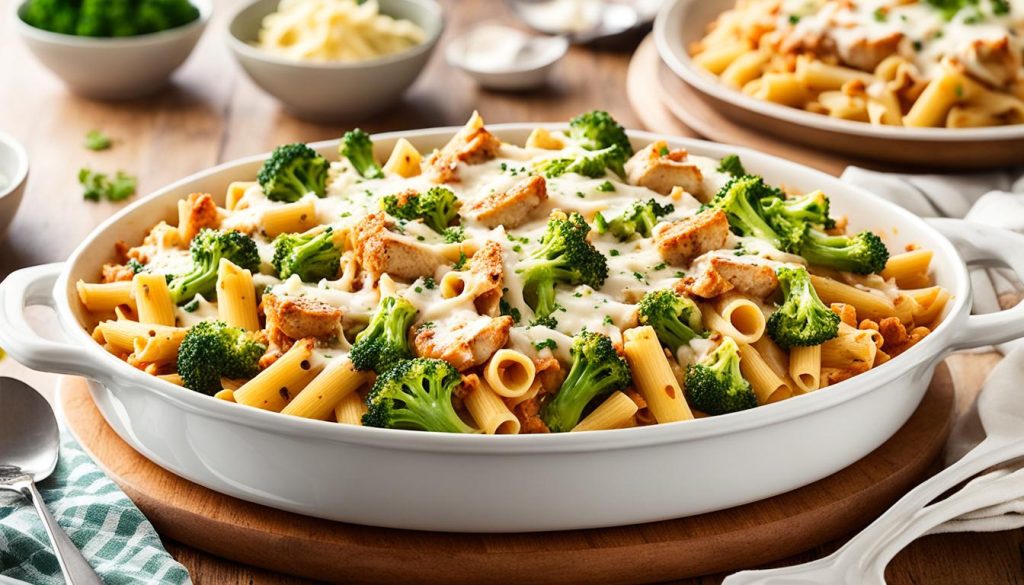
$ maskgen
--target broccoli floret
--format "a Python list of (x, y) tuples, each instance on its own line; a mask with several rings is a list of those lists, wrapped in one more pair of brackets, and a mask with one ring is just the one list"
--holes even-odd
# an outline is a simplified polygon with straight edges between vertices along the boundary
[(815, 191), (804, 195), (793, 198), (767, 197), (761, 200), (762, 208), (769, 223), (779, 231), (798, 229), (810, 225), (832, 228), (836, 224), (829, 214), (830, 201), (822, 191)]
[(703, 336), (703, 329), (701, 311), (694, 301), (669, 289), (662, 289), (648, 292), (638, 304), (638, 316), (640, 324), (652, 326), (660, 342), (675, 354), (680, 346), (688, 344), (693, 338)]
[(465, 229), (461, 226), (452, 226), (444, 229), (442, 233), (443, 238), (446, 243), (462, 243), (466, 238)]
[(367, 327), (357, 335), (350, 353), (351, 359), (357, 370), (373, 370), (380, 374), (384, 373), (402, 361), (413, 356), (408, 337), (408, 331), (418, 312), (415, 306), (403, 297), (386, 296), (379, 302), (376, 312)]
[(97, 37), (123, 37), (156, 32), (184, 25), (199, 18), (199, 10), (186, 0), (28, 0), (21, 12), (23, 20), (34, 27), (62, 34)]
[(618, 146), (621, 150), (622, 162), (633, 154), (633, 149), (625, 130), (608, 112), (595, 110), (580, 115), (570, 120), (569, 136), (579, 142), (582, 147), (588, 150), (601, 150), (613, 146)]
[(363, 425), (371, 427), (457, 433), (474, 433), (474, 429), (462, 421), (452, 405), (453, 390), (461, 383), (461, 376), (455, 368), (443, 360), (426, 358), (418, 358), (404, 361), (377, 378), (367, 398), (368, 410), (362, 419)]
[(332, 279), (336, 277), (340, 265), (341, 249), (335, 244), (333, 228), (329, 227), (318, 234), (280, 234), (273, 242), (275, 251), (273, 259), (273, 264), (281, 280), (287, 279), (293, 274), (299, 275), (300, 279), (307, 282), (316, 282), (322, 279)]
[(658, 219), (674, 211), (674, 206), (670, 203), (663, 206), (653, 199), (646, 202), (637, 201), (621, 215), (609, 221), (604, 218), (599, 212), (595, 217), (595, 225), (597, 232), (603, 234), (609, 231), (621, 241), (626, 241), (637, 235), (644, 238), (650, 237), (653, 229)]
[(740, 362), (739, 347), (731, 337), (725, 337), (720, 345), (697, 364), (688, 366), (685, 378), (686, 393), (690, 403), (696, 408), (710, 415), (718, 415), (752, 408), (757, 406), (756, 396), (750, 384), (744, 379), (740, 370)]
[(339, 154), (347, 159), (360, 176), (369, 179), (379, 179), (385, 177), (382, 169), (374, 159), (372, 138), (368, 134), (357, 128), (344, 134), (339, 147)]
[(237, 379), (254, 377), (259, 371), (259, 360), (267, 348), (254, 334), (237, 327), (229, 326), (221, 321), (204, 321), (194, 325), (187, 331), (178, 351), (177, 369), (185, 387), (195, 391), (211, 395), (222, 389), (221, 377)]
[(793, 251), (799, 244), (806, 226), (786, 223), (781, 231), (768, 222), (762, 202), (763, 199), (781, 198), (782, 194), (779, 190), (767, 185), (761, 177), (750, 175), (731, 179), (703, 209), (720, 209), (726, 213), (732, 231), (741, 236), (754, 237), (765, 240), (780, 250)]
[(807, 270), (801, 267), (797, 268), (780, 267), (776, 271), (784, 300), (782, 305), (767, 320), (767, 333), (781, 347), (786, 349), (796, 346), (815, 346), (838, 336), (840, 317), (821, 301), (813, 287)]
[(312, 193), (321, 198), (325, 196), (329, 164), (327, 160), (307, 145), (300, 143), (294, 143), (277, 147), (263, 165), (258, 174), (258, 180), (266, 196), (273, 201), (294, 202), (300, 199), (308, 193)]
[(878, 273), (884, 269), (889, 257), (889, 253), (883, 241), (875, 234), (869, 231), (863, 231), (853, 236), (839, 235), (833, 236), (814, 230), (809, 229), (797, 253), (806, 259), (810, 265), (863, 274)]
[(613, 145), (605, 149), (589, 152), (573, 157), (554, 158), (539, 162), (535, 167), (536, 171), (548, 178), (555, 178), (568, 173), (573, 173), (595, 179), (604, 177), (607, 169), (610, 169), (621, 177), (626, 176), (623, 165), (625, 158), (619, 145)]
[(385, 196), (382, 201), (382, 206), (387, 213), (399, 219), (413, 220), (420, 219), (429, 227), (439, 234), (443, 234), (451, 222), (457, 217), (460, 204), (455, 194), (447, 188), (438, 186), (430, 189), (425, 193), (417, 195), (407, 194)]
[(557, 210), (550, 218), (539, 248), (522, 261), (517, 269), (524, 277), (524, 297), (538, 319), (548, 318), (556, 310), (555, 289), (557, 284), (579, 285), (585, 284), (597, 289), (602, 286), (608, 274), (606, 258), (586, 239), (591, 227), (578, 212), (568, 216)]
[(213, 298), (215, 291), (219, 264), (221, 259), (226, 259), (240, 267), (255, 272), (259, 270), (260, 261), (257, 246), (251, 238), (237, 231), (223, 231), (204, 229), (193, 238), (190, 247), (190, 252), (192, 263), (191, 269), (188, 273), (172, 277), (168, 284), (172, 297), (178, 305), (189, 301), (197, 294), (201, 294), (206, 298)]
[(597, 398), (604, 397), (616, 390), (629, 386), (632, 380), (629, 366), (616, 352), (609, 337), (604, 335), (587, 331), (583, 331), (574, 338), (571, 349), (572, 363), (570, 371), (554, 398), (545, 404), (541, 412), (541, 418), (552, 432), (568, 432), (578, 424), (585, 407)]
[(722, 158), (716, 170), (736, 177), (740, 177), (748, 174), (743, 166), (739, 156), (734, 153)]

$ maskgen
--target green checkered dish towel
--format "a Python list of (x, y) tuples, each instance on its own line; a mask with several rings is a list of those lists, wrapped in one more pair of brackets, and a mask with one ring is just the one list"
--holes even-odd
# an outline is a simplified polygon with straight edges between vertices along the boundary
[[(179, 585), (191, 583), (186, 569), (168, 554), (151, 524), (125, 494), (103, 473), (66, 430), (62, 430), (59, 464), (52, 476), (38, 485), (44, 500), (57, 520), (107, 585)], [(10, 583), (12, 579), (36, 585), (62, 585), (64, 581), (42, 523), (31, 504), (18, 495), (10, 492), (0, 492), (0, 575), (10, 579), (0, 579), (0, 583)]]

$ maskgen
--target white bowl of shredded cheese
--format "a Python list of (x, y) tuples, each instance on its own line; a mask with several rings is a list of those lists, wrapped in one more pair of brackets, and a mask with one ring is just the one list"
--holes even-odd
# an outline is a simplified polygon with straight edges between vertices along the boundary
[(228, 24), (228, 44), (241, 66), (256, 84), (279, 100), (288, 111), (299, 117), (316, 120), (349, 120), (367, 117), (393, 106), (423, 70), (444, 28), (443, 9), (434, 0), (369, 0), (360, 4), (353, 0), (258, 0), (245, 6), (233, 15)]

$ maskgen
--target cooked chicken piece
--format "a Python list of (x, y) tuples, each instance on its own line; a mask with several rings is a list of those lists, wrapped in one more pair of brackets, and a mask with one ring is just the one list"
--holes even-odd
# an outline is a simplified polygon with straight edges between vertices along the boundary
[(107, 283), (132, 280), (134, 276), (134, 271), (126, 265), (108, 263), (103, 265), (101, 283)]
[(519, 420), (521, 424), (520, 434), (528, 434), (549, 433), (550, 431), (540, 416), (540, 399), (536, 396), (519, 403), (513, 408), (513, 413)]
[(205, 228), (216, 229), (220, 223), (220, 215), (211, 195), (207, 193), (191, 193), (186, 200), (179, 202), (179, 215), (181, 219), (178, 228), (182, 242), (189, 242), (200, 230)]
[(1004, 37), (997, 39), (976, 39), (969, 44), (960, 58), (967, 73), (973, 77), (998, 88), (1006, 87), (1016, 79), (1022, 66), (1022, 54), (1011, 47), (1009, 37)]
[(474, 112), (467, 124), (442, 148), (433, 152), (427, 160), (426, 165), (430, 178), (436, 183), (458, 182), (457, 166), (460, 162), (470, 165), (478, 164), (494, 158), (502, 142), (485, 128), (483, 120), (478, 113)]
[(696, 165), (687, 161), (688, 155), (685, 149), (669, 150), (665, 141), (656, 141), (633, 155), (624, 165), (628, 181), (633, 184), (644, 186), (664, 195), (669, 195), (677, 185), (688, 193), (703, 201), (703, 175)]
[(445, 258), (428, 247), (406, 236), (392, 232), (388, 228), (388, 222), (383, 213), (374, 213), (366, 217), (357, 228), (356, 239), (356, 249), (360, 263), (363, 269), (375, 275), (386, 273), (396, 277), (411, 280), (420, 277), (430, 276), (445, 262)]
[(713, 298), (730, 291), (734, 291), (762, 299), (773, 293), (779, 285), (774, 269), (769, 266), (744, 257), (713, 255), (698, 260), (691, 274), (677, 285), (679, 292), (706, 298)]
[(730, 232), (727, 216), (723, 211), (715, 209), (702, 212), (694, 216), (659, 227), (654, 236), (656, 245), (663, 258), (671, 265), (685, 267), (695, 258), (710, 251), (722, 248), (725, 244)]
[(441, 359), (450, 362), (459, 372), (482, 364), (507, 342), (513, 319), (508, 316), (493, 318), (485, 316), (475, 316), (468, 319), (459, 319), (448, 322), (439, 322), (429, 327), (421, 327), (416, 333), (413, 341), (417, 356)]
[(477, 288), (477, 294), (474, 300), (474, 305), (480, 314), (496, 317), (500, 311), (499, 305), (502, 297), (503, 277), (503, 252), (500, 243), (489, 241), (470, 258), (468, 265), (468, 270), (474, 277), (474, 283)]
[(540, 176), (533, 176), (515, 184), (510, 190), (499, 193), (492, 193), (469, 206), (465, 211), (465, 216), (483, 223), (488, 228), (494, 228), (500, 225), (510, 229), (520, 226), (526, 221), (531, 212), (548, 198), (545, 179)]
[(882, 61), (896, 53), (903, 38), (903, 34), (899, 32), (893, 32), (883, 37), (873, 38), (861, 37), (851, 44), (845, 46), (838, 44), (842, 59), (846, 64), (863, 71), (873, 71)]
[(308, 337), (326, 340), (336, 337), (341, 331), (342, 315), (341, 309), (322, 302), (304, 297), (279, 297), (273, 294), (264, 294), (262, 302), (262, 307), (265, 314), (269, 340), (275, 345), (286, 350), (295, 340)]

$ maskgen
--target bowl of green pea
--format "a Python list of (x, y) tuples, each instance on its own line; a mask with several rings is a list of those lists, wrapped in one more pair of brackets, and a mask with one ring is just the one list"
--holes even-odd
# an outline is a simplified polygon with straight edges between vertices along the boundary
[(166, 85), (174, 72), (188, 58), (207, 25), (212, 9), (210, 0), (26, 0), (15, 4), (14, 27), (36, 59), (57, 76), (71, 92), (88, 98), (106, 100), (132, 99), (154, 94)]

